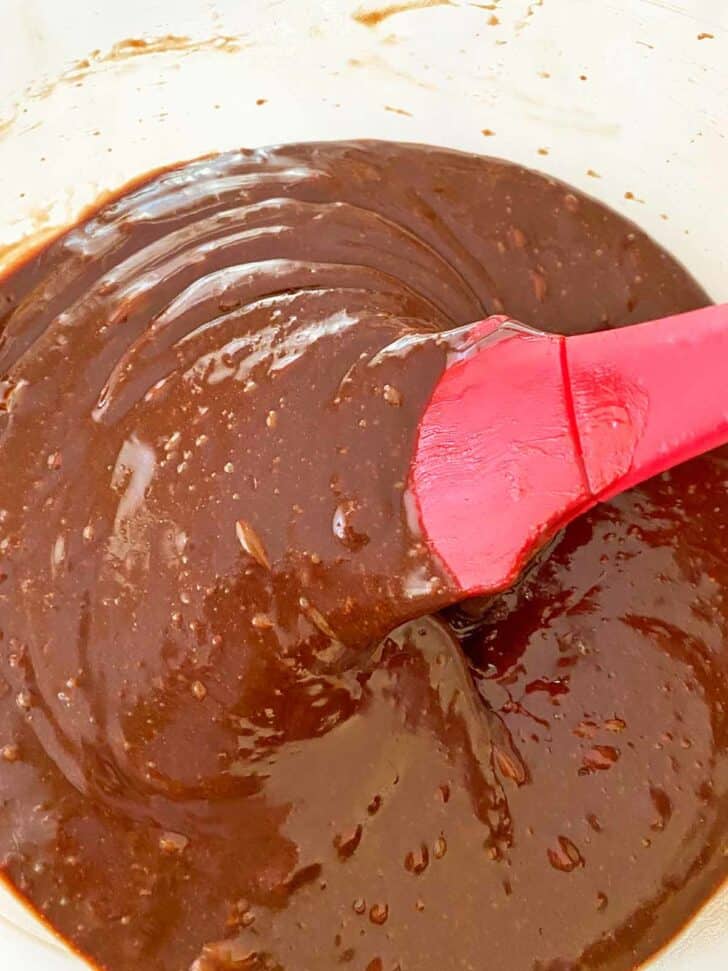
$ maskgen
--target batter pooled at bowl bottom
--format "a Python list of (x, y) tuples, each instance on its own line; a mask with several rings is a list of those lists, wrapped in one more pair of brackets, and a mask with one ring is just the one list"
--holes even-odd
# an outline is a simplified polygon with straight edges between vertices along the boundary
[[(80, 952), (108, 971), (325, 971), (347, 967), (361, 971), (555, 971), (631, 969), (670, 938), (725, 878), (728, 798), (727, 458), (719, 453), (695, 461), (591, 512), (568, 528), (515, 589), (491, 602), (419, 619), (380, 639), (404, 603), (425, 603), (432, 612), (447, 600), (448, 578), (424, 550), (407, 516), (406, 477), (417, 422), (445, 358), (438, 340), (413, 341), (404, 355), (379, 353), (398, 339), (439, 332), (502, 311), (542, 329), (569, 333), (636, 322), (702, 306), (708, 298), (683, 270), (634, 226), (565, 185), (505, 162), (419, 146), (354, 141), (235, 152), (181, 166), (137, 185), (41, 251), (0, 282), (0, 861), (8, 881)], [(382, 609), (364, 615), (352, 609), (351, 593), (365, 588)], [(481, 509), (472, 518), (477, 531), (508, 510)]]

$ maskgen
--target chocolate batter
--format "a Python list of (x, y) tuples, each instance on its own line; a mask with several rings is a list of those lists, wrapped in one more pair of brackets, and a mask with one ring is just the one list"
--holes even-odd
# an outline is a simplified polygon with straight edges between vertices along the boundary
[[(728, 760), (727, 457), (703, 457), (596, 510), (569, 527), (514, 590), (489, 603), (471, 603), (433, 618), (449, 596), (448, 579), (423, 549), (408, 514), (406, 478), (415, 426), (445, 359), (441, 341), (413, 339), (503, 311), (533, 325), (566, 333), (626, 324), (704, 305), (708, 298), (680, 267), (631, 224), (562, 184), (504, 162), (418, 146), (355, 141), (236, 152), (184, 165), (132, 188), (29, 260), (0, 283), (0, 862), (9, 881), (78, 950), (109, 971), (326, 971), (344, 966), (363, 971), (558, 971), (632, 968), (670, 938), (727, 875)], [(422, 616), (386, 637), (393, 616)], [(412, 345), (408, 354), (379, 353), (398, 339)], [(504, 511), (483, 509), (474, 530)], [(356, 610), (369, 597), (381, 610)]]

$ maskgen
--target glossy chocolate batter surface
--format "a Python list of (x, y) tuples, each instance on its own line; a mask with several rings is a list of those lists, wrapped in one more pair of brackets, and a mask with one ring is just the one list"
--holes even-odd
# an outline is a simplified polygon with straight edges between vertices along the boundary
[[(409, 512), (405, 485), (415, 428), (447, 353), (436, 333), (499, 312), (564, 334), (624, 324), (704, 305), (708, 298), (679, 266), (631, 224), (560, 183), (503, 162), (418, 146), (354, 141), (225, 154), (171, 170), (125, 193), (0, 282), (0, 862), (9, 881), (80, 951), (108, 971), (326, 971), (344, 966), (361, 971), (560, 971), (632, 968), (669, 938), (725, 877), (728, 780), (727, 458), (720, 454), (698, 460), (602, 507), (570, 526), (514, 590), (488, 604), (474, 603), (431, 617), (449, 599), (448, 578), (423, 550)], [(386, 638), (393, 616), (416, 618)], [(507, 510), (481, 510), (473, 529)], [(400, 340), (408, 353), (380, 352)]]

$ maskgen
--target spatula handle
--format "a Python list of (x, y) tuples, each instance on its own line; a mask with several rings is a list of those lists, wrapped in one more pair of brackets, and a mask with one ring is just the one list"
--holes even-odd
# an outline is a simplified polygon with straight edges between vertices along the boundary
[(718, 305), (636, 326), (566, 338), (566, 362), (579, 444), (590, 489), (597, 500), (606, 499), (695, 456), (728, 442), (728, 305)]

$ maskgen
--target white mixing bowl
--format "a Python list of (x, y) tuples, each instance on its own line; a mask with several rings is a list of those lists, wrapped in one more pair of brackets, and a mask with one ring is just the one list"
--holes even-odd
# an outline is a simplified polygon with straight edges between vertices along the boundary
[[(219, 149), (296, 140), (372, 137), (428, 142), (507, 157), (563, 178), (631, 217), (684, 262), (716, 300), (728, 300), (728, 209), (725, 186), (728, 167), (728, 4), (725, 0), (493, 0), (492, 4), (455, 0), (402, 0), (381, 19), (364, 14), (387, 7), (387, 0), (126, 0), (113, 4), (97, 0), (0, 0), (0, 265), (17, 255), (12, 244), (66, 224), (102, 193), (151, 168)], [(0, 886), (0, 967), (5, 971), (70, 971), (84, 967)], [(724, 971), (728, 966), (728, 887), (648, 967), (650, 971)]]

